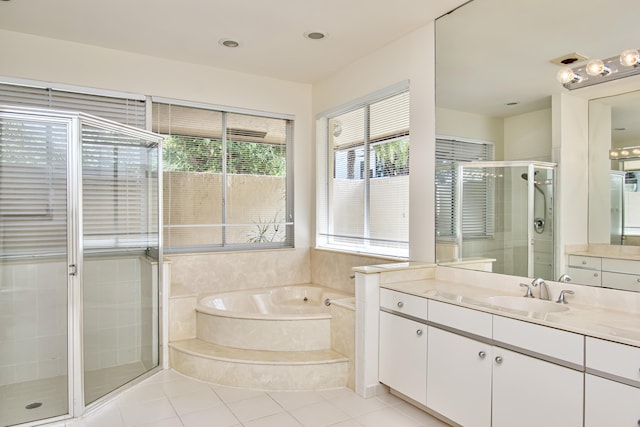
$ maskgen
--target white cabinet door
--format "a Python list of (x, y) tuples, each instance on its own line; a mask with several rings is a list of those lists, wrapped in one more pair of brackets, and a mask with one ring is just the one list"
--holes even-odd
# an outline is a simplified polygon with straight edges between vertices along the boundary
[(583, 423), (583, 405), (584, 373), (497, 347), (493, 348), (493, 427), (541, 427), (581, 427)]
[(379, 380), (390, 387), (424, 405), (426, 404), (427, 347), (427, 325), (385, 312), (380, 312), (379, 369)]
[(585, 380), (585, 427), (620, 426), (628, 426), (630, 427), (640, 425), (640, 388), (636, 388), (623, 384), (587, 374)]
[(487, 427), (491, 426), (491, 404), (492, 346), (430, 326), (428, 332), (427, 406), (457, 423), (466, 427), (482, 426)]

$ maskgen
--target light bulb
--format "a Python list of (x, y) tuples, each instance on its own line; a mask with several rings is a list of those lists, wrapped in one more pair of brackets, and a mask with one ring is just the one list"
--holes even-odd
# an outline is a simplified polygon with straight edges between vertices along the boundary
[(563, 67), (558, 71), (557, 75), (557, 79), (560, 83), (565, 84), (579, 81), (581, 80), (580, 76), (575, 73), (574, 72), (570, 67)]
[(624, 149), (620, 151), (620, 155), (624, 156), (628, 156), (629, 155), (629, 151), (628, 150), (624, 150)]
[(636, 49), (629, 49), (622, 52), (619, 59), (621, 64), (625, 66), (634, 66), (640, 62), (640, 52)]
[(603, 61), (599, 59), (595, 59), (587, 62), (586, 70), (587, 74), (591, 76), (606, 75), (610, 73), (610, 69), (604, 65)]

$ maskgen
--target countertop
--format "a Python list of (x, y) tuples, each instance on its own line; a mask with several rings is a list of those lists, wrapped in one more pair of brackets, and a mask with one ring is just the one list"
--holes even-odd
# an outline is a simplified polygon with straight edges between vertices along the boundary
[(522, 293), (518, 294), (507, 293), (503, 290), (476, 286), (439, 279), (421, 280), (383, 284), (381, 287), (421, 297), (485, 312), (584, 335), (630, 345), (640, 348), (640, 314), (592, 306), (570, 303), (571, 295), (566, 296), (569, 302), (567, 311), (542, 313), (508, 309), (491, 305), (482, 299), (493, 296), (506, 295), (522, 297)]

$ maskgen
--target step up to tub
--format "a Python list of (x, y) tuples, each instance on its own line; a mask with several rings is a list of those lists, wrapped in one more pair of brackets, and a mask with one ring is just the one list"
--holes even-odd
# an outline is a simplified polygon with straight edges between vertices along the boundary
[(228, 347), (204, 341), (197, 338), (173, 342), (169, 346), (171, 367), (186, 375), (218, 384), (267, 390), (314, 390), (339, 387), (343, 387), (347, 384), (348, 370), (348, 358), (332, 350), (294, 351), (271, 351), (251, 350)]

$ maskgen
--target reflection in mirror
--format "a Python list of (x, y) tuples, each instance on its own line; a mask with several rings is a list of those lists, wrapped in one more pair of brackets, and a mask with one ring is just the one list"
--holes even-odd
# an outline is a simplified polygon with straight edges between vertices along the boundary
[[(553, 279), (569, 271), (573, 261), (569, 256), (580, 251), (589, 251), (591, 243), (605, 243), (607, 252), (612, 240), (631, 244), (631, 217), (640, 218), (632, 213), (624, 217), (625, 195), (630, 192), (638, 168), (629, 163), (625, 167), (609, 160), (608, 151), (611, 147), (611, 124), (616, 118), (616, 107), (608, 121), (601, 125), (598, 131), (609, 134), (609, 145), (598, 155), (601, 171), (592, 170), (595, 153), (589, 147), (587, 125), (588, 99), (600, 98), (640, 88), (640, 77), (636, 76), (571, 90), (566, 89), (556, 78), (561, 67), (584, 68), (589, 60), (613, 58), (628, 48), (637, 48), (640, 32), (636, 22), (640, 12), (640, 3), (635, 0), (584, 0), (577, 9), (575, 3), (546, 0), (474, 0), (436, 20), (436, 161), (437, 165), (436, 188), (436, 256), (439, 262), (473, 256), (491, 260), (492, 271)], [(473, 241), (464, 242), (464, 230), (442, 231), (456, 218), (455, 185), (447, 204), (437, 185), (444, 182), (442, 168), (453, 167), (448, 163), (474, 160), (514, 162), (554, 162), (558, 164), (557, 191), (562, 198), (546, 197), (553, 216), (554, 241), (550, 245), (555, 256), (544, 271), (530, 271), (530, 265), (521, 263), (513, 255), (522, 249), (510, 251), (509, 244), (519, 238), (503, 206), (510, 204), (509, 194), (496, 183), (493, 204), (485, 208), (494, 212), (493, 236), (482, 236)], [(440, 146), (443, 141), (451, 145), (478, 144), (492, 148), (490, 157), (465, 158), (465, 150), (441, 151)], [(606, 210), (594, 211), (594, 206), (606, 196)], [(620, 206), (621, 215), (611, 218), (610, 206)], [(612, 197), (611, 185), (622, 187), (622, 197), (619, 189)], [(611, 173), (612, 169), (625, 171), (623, 177)], [(542, 199), (534, 184), (534, 199)], [(485, 250), (468, 252), (471, 245)], [(614, 23), (602, 31), (603, 23)], [(639, 146), (639, 140), (625, 144)], [(626, 206), (633, 205), (628, 196)], [(536, 246), (530, 238), (526, 244)]]
[(640, 187), (637, 182), (640, 176), (640, 90), (613, 96), (591, 100), (589, 104), (590, 124), (589, 140), (590, 150), (590, 158), (589, 243), (594, 244), (608, 243), (618, 245), (640, 246)]

